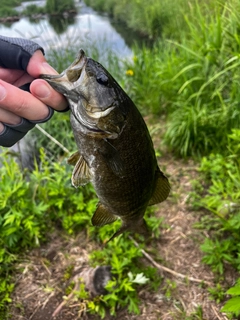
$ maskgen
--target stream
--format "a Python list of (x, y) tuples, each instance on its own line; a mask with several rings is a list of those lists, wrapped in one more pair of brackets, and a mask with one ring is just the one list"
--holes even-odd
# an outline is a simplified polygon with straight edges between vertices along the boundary
[[(130, 57), (132, 53), (130, 46), (134, 41), (139, 42), (141, 40), (129, 30), (115, 22), (105, 15), (96, 12), (82, 2), (77, 2), (77, 8), (78, 12), (75, 16), (67, 15), (66, 14), (64, 19), (58, 16), (43, 16), (36, 19), (32, 19), (24, 16), (18, 21), (10, 23), (9, 22), (0, 24), (0, 34), (11, 37), (22, 37), (33, 40), (43, 47), (47, 51), (52, 46), (56, 47), (61, 45), (74, 37), (79, 37), (91, 40), (92, 43), (106, 46), (112, 50), (117, 56), (121, 56), (123, 58)], [(34, 4), (40, 6), (45, 6), (45, 0), (39, 0), (37, 1), (33, 1), (23, 2), (21, 6), (16, 8), (20, 13), (27, 5)]]

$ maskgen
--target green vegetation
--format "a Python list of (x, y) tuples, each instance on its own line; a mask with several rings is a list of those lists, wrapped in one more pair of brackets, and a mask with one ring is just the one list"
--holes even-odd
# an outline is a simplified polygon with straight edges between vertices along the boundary
[[(47, 0), (45, 5), (44, 7), (40, 7), (34, 4), (31, 4), (26, 7), (21, 14), (22, 15), (28, 16), (49, 14), (50, 15), (61, 15), (65, 12), (70, 11), (73, 13), (76, 13), (76, 8), (74, 0)], [(8, 0), (3, 0), (1, 3), (0, 13), (0, 17), (5, 17), (20, 16), (19, 12), (14, 9), (14, 7), (20, 6), (23, 1), (21, 0), (14, 0), (6, 1)]]
[[(95, 209), (97, 201), (91, 186), (76, 190), (70, 186), (71, 170), (64, 159), (62, 163), (48, 161), (43, 149), (40, 149), (40, 168), (35, 162), (35, 168), (31, 173), (27, 170), (23, 171), (14, 158), (6, 152), (1, 155), (1, 165), (0, 172), (1, 178), (0, 213), (0, 241), (1, 245), (0, 256), (1, 267), (0, 278), (0, 314), (2, 319), (6, 313), (7, 303), (11, 302), (10, 295), (14, 287), (12, 280), (12, 274), (14, 270), (14, 265), (22, 251), (37, 246), (47, 240), (48, 234), (57, 226), (70, 234), (84, 229), (86, 233), (97, 242), (102, 242), (109, 238), (113, 231), (119, 227), (119, 222), (115, 222), (115, 226), (107, 226), (98, 230), (91, 226), (90, 218)], [(154, 268), (147, 268), (136, 262), (142, 255), (140, 248), (134, 247), (128, 236), (124, 236), (114, 240), (102, 250), (96, 250), (91, 253), (91, 258), (94, 265), (99, 263), (111, 265), (114, 277), (107, 285), (108, 294), (100, 299), (84, 299), (88, 306), (90, 312), (99, 314), (103, 319), (106, 312), (106, 308), (110, 309), (111, 314), (115, 314), (118, 308), (127, 306), (129, 311), (139, 314), (137, 286), (146, 284), (149, 279), (160, 282), (161, 281)], [(159, 227), (160, 222), (157, 218), (151, 217), (147, 221), (150, 226)], [(152, 236), (158, 235), (158, 229)]]
[[(193, 203), (196, 208), (203, 207), (213, 214), (203, 215), (201, 222), (196, 226), (204, 230), (208, 230), (211, 234), (211, 238), (206, 238), (201, 248), (204, 253), (203, 262), (209, 265), (218, 276), (220, 282), (225, 270), (225, 266), (230, 264), (238, 271), (240, 271), (240, 201), (240, 193), (239, 189), (240, 183), (240, 129), (233, 129), (231, 134), (228, 135), (228, 143), (223, 153), (213, 153), (208, 156), (202, 158), (199, 170), (201, 176), (198, 183), (195, 183), (195, 192), (192, 199)], [(226, 292), (235, 296), (229, 300), (224, 307), (223, 311), (231, 312), (236, 315), (240, 315), (240, 309), (239, 298), (240, 294), (239, 285), (240, 278), (239, 277), (236, 286)], [(218, 284), (215, 292), (210, 291), (217, 300), (223, 300), (224, 296), (219, 295), (221, 291)]]
[(113, 18), (122, 22), (132, 29), (142, 34), (151, 38), (156, 38), (162, 36), (170, 36), (174, 35), (175, 31), (183, 27), (184, 23), (183, 15), (180, 13), (189, 6), (187, 0), (175, 0), (170, 2), (166, 0), (157, 1), (153, 0), (143, 0), (139, 1), (133, 0), (125, 0), (121, 1), (113, 0), (86, 0), (85, 3), (99, 11), (106, 12), (112, 16)]
[(17, 12), (15, 9), (13, 9), (7, 5), (2, 6), (1, 4), (0, 13), (0, 17), (15, 17), (19, 16), (18, 10)]
[(188, 28), (182, 35), (181, 43), (170, 40), (162, 40), (152, 49), (135, 50), (135, 56), (133, 64), (126, 67), (134, 73), (129, 78), (130, 93), (136, 103), (145, 114), (150, 112), (167, 117), (167, 128), (165, 136), (166, 143), (174, 153), (181, 156), (202, 155), (225, 147), (227, 140), (227, 134), (234, 128), (239, 127), (240, 119), (238, 102), (240, 98), (238, 89), (240, 84), (239, 69), (240, 64), (239, 55), (239, 40), (238, 31), (239, 11), (227, 5), (222, 12), (212, 12), (211, 17), (205, 17), (199, 8), (198, 14), (190, 19), (186, 17)]
[(49, 14), (61, 14), (64, 12), (72, 10), (76, 12), (76, 8), (75, 5), (74, 0), (47, 0), (46, 3), (46, 12)]
[(44, 7), (40, 7), (34, 4), (30, 4), (32, 5), (28, 5), (25, 9), (24, 11), (23, 9), (22, 15), (29, 16), (41, 14), (40, 15), (46, 14), (46, 8)]

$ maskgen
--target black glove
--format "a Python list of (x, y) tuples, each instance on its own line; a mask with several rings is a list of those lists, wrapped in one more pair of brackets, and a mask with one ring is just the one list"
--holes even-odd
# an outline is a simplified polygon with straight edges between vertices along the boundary
[[(40, 50), (44, 53), (44, 49), (34, 42), (30, 40), (0, 36), (0, 67), (11, 69), (17, 69), (26, 71), (29, 61), (35, 51)], [(3, 123), (5, 127), (4, 130), (0, 135), (0, 146), (9, 147), (16, 143), (18, 141), (25, 136), (28, 131), (34, 127), (36, 123), (43, 123), (49, 120), (52, 116), (54, 112), (52, 108), (48, 107), (49, 109), (49, 115), (44, 120), (36, 121), (30, 121), (24, 118), (22, 118), (21, 124), (15, 125), (11, 125)], [(28, 92), (30, 84), (26, 84), (19, 88)]]

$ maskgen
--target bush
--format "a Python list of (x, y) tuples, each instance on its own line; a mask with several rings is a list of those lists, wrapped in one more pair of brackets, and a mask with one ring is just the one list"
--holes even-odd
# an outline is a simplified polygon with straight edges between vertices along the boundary
[(42, 15), (46, 13), (46, 9), (44, 7), (40, 7), (34, 4), (30, 4), (32, 5), (28, 5), (22, 13), (23, 15), (30, 16), (37, 14), (41, 14)]
[(16, 10), (11, 8), (12, 7), (4, 6), (1, 5), (0, 12), (0, 17), (10, 17), (19, 16), (18, 10), (17, 12)]
[(51, 15), (52, 14), (62, 14), (62, 13), (67, 11), (72, 10), (76, 11), (75, 3), (74, 0), (47, 0), (45, 8), (47, 13)]
[[(209, 211), (209, 214), (204, 216), (201, 222), (196, 226), (208, 231), (212, 238), (206, 238), (201, 248), (204, 253), (203, 262), (210, 266), (214, 272), (221, 276), (224, 275), (226, 265), (231, 264), (236, 270), (240, 271), (240, 177), (240, 129), (233, 129), (232, 133), (228, 135), (228, 143), (226, 148), (224, 154), (212, 154), (202, 159), (200, 169), (200, 177), (199, 181), (202, 181), (202, 188), (197, 188), (203, 192), (197, 191), (194, 200), (194, 206), (203, 207)], [(238, 283), (234, 288), (228, 290), (226, 294), (231, 294), (235, 296), (228, 301), (223, 309), (224, 312), (229, 312), (235, 315), (239, 315), (240, 311), (239, 298), (240, 294), (239, 285), (239, 278)]]

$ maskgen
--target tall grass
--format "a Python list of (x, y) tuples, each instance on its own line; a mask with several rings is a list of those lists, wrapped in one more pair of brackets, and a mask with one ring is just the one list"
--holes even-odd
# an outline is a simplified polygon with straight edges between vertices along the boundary
[(116, 0), (86, 0), (85, 3), (96, 9), (96, 10), (106, 12), (116, 19), (124, 23), (129, 27), (141, 34), (149, 36), (151, 38), (155, 38), (161, 36), (162, 34), (174, 36), (175, 31), (182, 27), (184, 21), (180, 12), (188, 6), (188, 1), (184, 0), (175, 0), (171, 1), (165, 0), (142, 0), (138, 1), (134, 0), (124, 0), (120, 1)]
[(198, 6), (195, 7), (193, 12), (184, 17), (189, 29), (183, 33), (181, 41), (163, 40), (153, 49), (135, 50), (135, 55), (134, 63), (125, 67), (132, 70), (133, 75), (131, 78), (132, 86), (129, 86), (133, 97), (145, 113), (167, 114), (167, 129), (165, 137), (166, 142), (174, 152), (182, 156), (193, 155), (199, 155), (210, 152), (214, 149), (225, 147), (227, 135), (233, 127), (239, 127), (240, 121), (240, 113), (239, 109), (240, 93), (239, 89), (240, 81), (239, 69), (240, 65), (240, 56), (239, 52), (240, 46), (240, 4), (234, 0), (222, 6), (217, 7), (211, 14), (206, 16), (203, 9)]

